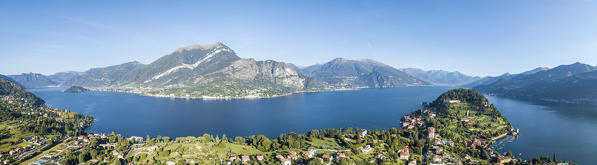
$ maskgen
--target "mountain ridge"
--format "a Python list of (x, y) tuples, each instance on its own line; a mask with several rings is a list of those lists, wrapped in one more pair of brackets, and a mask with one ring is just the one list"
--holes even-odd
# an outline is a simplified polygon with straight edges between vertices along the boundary
[[(243, 59), (237, 56), (235, 52), (220, 42), (204, 45), (193, 45), (177, 49), (171, 53), (161, 57), (147, 65), (133, 62), (102, 68), (89, 69), (85, 74), (75, 77), (63, 85), (89, 87), (94, 89), (124, 91), (159, 96), (188, 97), (267, 97), (286, 94), (311, 89), (306, 84), (306, 77), (302, 76), (288, 64), (271, 60), (259, 61), (252, 59)], [(266, 90), (278, 91), (272, 93)], [(308, 84), (313, 84), (312, 80)]]
[(404, 72), (414, 76), (422, 80), (429, 82), (434, 85), (443, 86), (461, 86), (467, 84), (472, 83), (481, 79), (479, 76), (470, 76), (457, 71), (452, 72), (441, 70), (424, 70), (416, 68), (402, 68), (398, 69)]
[(375, 88), (387, 88), (403, 86), (430, 85), (429, 83), (418, 79), (410, 75), (383, 63), (370, 59), (352, 60), (341, 58), (336, 58), (323, 64), (316, 64), (302, 68), (300, 72), (313, 77), (331, 86), (338, 88), (360, 88), (364, 87)]
[(506, 97), (535, 101), (580, 104), (592, 104), (597, 103), (597, 91), (592, 89), (597, 89), (597, 67), (577, 62), (576, 63), (565, 65), (561, 65), (551, 69), (541, 69), (535, 72), (524, 72), (507, 79), (501, 79), (489, 84), (479, 85), (472, 88), (483, 92)]

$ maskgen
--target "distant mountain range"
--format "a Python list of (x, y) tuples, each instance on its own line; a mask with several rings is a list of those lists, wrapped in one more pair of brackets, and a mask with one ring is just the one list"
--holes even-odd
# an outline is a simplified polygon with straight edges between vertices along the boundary
[(597, 68), (588, 64), (577, 63), (550, 68), (541, 67), (517, 74), (506, 73), (495, 77), (481, 77), (465, 75), (459, 72), (451, 72), (440, 70), (424, 70), (413, 68), (398, 69), (370, 59), (356, 60), (337, 58), (325, 63), (302, 67), (287, 63), (270, 60), (262, 61), (239, 58), (234, 51), (220, 42), (208, 45), (193, 45), (179, 49), (147, 65), (136, 61), (112, 66), (90, 69), (84, 72), (62, 72), (47, 76), (36, 73), (2, 76), (17, 82), (25, 88), (40, 88), (56, 86), (79, 86), (95, 90), (107, 90), (138, 93), (144, 95), (176, 97), (267, 97), (284, 95), (297, 92), (350, 88), (388, 88), (404, 86), (456, 86), (472, 88), (490, 94), (520, 99), (572, 103), (597, 103), (596, 80)]
[(5, 76), (16, 82), (18, 82), (22, 87), (27, 88), (43, 88), (50, 87), (59, 86), (66, 81), (77, 75), (81, 74), (81, 72), (74, 72), (70, 71), (68, 72), (61, 72), (51, 75), (48, 76), (37, 73), (25, 73), (18, 75), (11, 75)]
[(16, 75), (9, 75), (8, 77), (17, 82), (22, 86), (25, 88), (41, 88), (53, 86), (57, 86), (59, 83), (53, 80), (52, 80), (47, 76), (37, 73), (22, 73), (24, 74)]
[(235, 52), (224, 44), (218, 42), (210, 45), (194, 45), (178, 49), (174, 52), (160, 58), (149, 64), (144, 64), (135, 61), (117, 65), (100, 68), (95, 68), (82, 72), (63, 72), (47, 76), (34, 73), (7, 76), (27, 88), (38, 88), (56, 86), (79, 86), (95, 90), (108, 90), (138, 93), (145, 95), (177, 97), (269, 97), (304, 91), (312, 91), (342, 88), (386, 88), (404, 86), (431, 85), (432, 84), (387, 65), (371, 60), (350, 60), (338, 58), (324, 64), (300, 68), (292, 64), (270, 60), (262, 61), (251, 59), (243, 59), (237, 56)]
[(490, 76), (484, 77), (476, 81), (474, 81), (470, 83), (462, 85), (464, 87), (471, 88), (482, 85), (488, 85), (497, 82), (498, 80), (505, 79), (509, 79), (516, 76), (521, 75), (528, 75), (536, 73), (540, 71), (546, 70), (550, 69), (546, 67), (539, 67), (534, 69), (517, 74), (515, 74), (505, 73), (499, 76), (494, 76), (496, 77)]
[(404, 68), (399, 70), (418, 78), (422, 80), (438, 86), (460, 86), (474, 82), (480, 80), (481, 78), (477, 76), (471, 76), (463, 74), (457, 71), (451, 72), (440, 70), (432, 70), (426, 71), (421, 69), (413, 68)]
[(299, 70), (300, 73), (310, 76), (334, 88), (359, 88), (363, 87), (368, 88), (389, 88), (403, 86), (429, 85), (431, 84), (417, 78), (392, 67), (379, 62), (367, 59), (361, 60), (351, 60), (340, 58), (336, 58), (324, 64), (319, 64), (306, 67)]
[(64, 82), (63, 86), (77, 86), (88, 87), (92, 89), (124, 91), (157, 96), (192, 97), (269, 97), (302, 91), (313, 90), (318, 87), (318, 83), (307, 77), (300, 75), (286, 63), (269, 60), (265, 61), (257, 61), (253, 59), (240, 59), (232, 49), (221, 43), (217, 43), (209, 45), (197, 45), (181, 48), (146, 65), (136, 61), (102, 68), (91, 69)]
[(552, 69), (540, 68), (514, 75), (502, 76), (493, 82), (476, 85), (473, 89), (500, 96), (536, 101), (581, 104), (593, 104), (597, 103), (597, 74), (597, 67), (577, 62), (569, 65), (561, 65)]

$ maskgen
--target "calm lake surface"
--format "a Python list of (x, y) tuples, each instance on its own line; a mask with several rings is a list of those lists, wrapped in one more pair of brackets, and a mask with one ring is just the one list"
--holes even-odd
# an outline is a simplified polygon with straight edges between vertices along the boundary
[[(206, 133), (231, 136), (243, 136), (263, 134), (269, 137), (276, 137), (283, 133), (293, 132), (304, 133), (312, 129), (357, 127), (371, 129), (387, 129), (398, 126), (401, 117), (417, 109), (422, 101), (430, 101), (451, 88), (443, 87), (403, 87), (388, 89), (366, 89), (350, 91), (341, 91), (295, 94), (290, 96), (262, 99), (210, 100), (161, 98), (141, 96), (135, 94), (108, 92), (62, 93), (63, 88), (29, 89), (34, 93), (44, 99), (49, 106), (93, 116), (97, 120), (87, 131), (102, 133), (116, 132), (125, 136), (168, 136), (172, 137), (191, 136), (200, 136)], [(518, 138), (507, 138), (492, 147), (501, 152), (511, 151), (517, 156), (525, 158), (544, 155), (552, 155), (556, 151), (559, 159), (572, 160), (581, 164), (592, 164), (597, 162), (597, 113), (597, 107), (543, 106), (526, 102), (491, 96), (487, 97), (522, 133)]]

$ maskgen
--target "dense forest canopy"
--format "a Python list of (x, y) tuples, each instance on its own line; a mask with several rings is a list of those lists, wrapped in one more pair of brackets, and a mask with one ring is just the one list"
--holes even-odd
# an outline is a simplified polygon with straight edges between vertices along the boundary
[(474, 105), (486, 105), (488, 104), (488, 100), (484, 97), (484, 95), (479, 92), (475, 90), (469, 89), (460, 88), (458, 89), (454, 89), (444, 93), (437, 98), (434, 102), (434, 104), (442, 104), (447, 100), (457, 100)]

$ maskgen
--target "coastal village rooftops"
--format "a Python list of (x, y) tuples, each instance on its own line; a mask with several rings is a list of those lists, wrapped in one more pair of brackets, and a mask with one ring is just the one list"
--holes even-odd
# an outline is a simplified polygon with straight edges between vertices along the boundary
[(404, 160), (408, 160), (410, 156), (409, 152), (400, 152), (399, 157), (399, 158)]
[(289, 155), (289, 158), (294, 160), (298, 159), (298, 157), (295, 153), (294, 155)]
[(241, 158), (242, 162), (246, 162), (250, 160), (250, 157), (246, 155), (245, 155), (241, 156)]
[(256, 158), (259, 162), (260, 161), (264, 159), (264, 156), (263, 155), (260, 155), (256, 156)]
[(428, 127), (428, 131), (431, 132), (435, 132), (435, 128), (433, 127)]
[(362, 137), (366, 136), (367, 134), (367, 130), (365, 129), (362, 129), (358, 130), (359, 135)]
[(128, 139), (135, 141), (133, 142), (138, 142), (136, 143), (141, 142), (143, 141), (143, 137), (136, 136), (132, 136)]
[(308, 152), (303, 152), (302, 155), (304, 158), (312, 158), (312, 154)]
[(407, 146), (406, 146), (403, 148), (398, 151), (400, 152), (408, 152), (409, 150), (408, 144)]
[(369, 146), (371, 145), (367, 145), (362, 147), (361, 146), (361, 151), (362, 153), (366, 153), (372, 151), (373, 149)]
[(384, 159), (385, 157), (385, 155), (381, 153), (376, 153), (375, 155), (377, 159)]
[(330, 155), (326, 154), (324, 154), (323, 153), (322, 158), (328, 160), (332, 160), (333, 159)]
[(277, 157), (276, 158), (280, 160), (285, 158), (283, 157), (285, 156), (283, 156), (279, 154), (275, 156)]
[(234, 154), (233, 154), (229, 156), (229, 160), (233, 161), (233, 160), (237, 159), (237, 156)]
[(281, 161), (283, 165), (290, 165), (291, 163), (291, 161), (287, 159), (284, 158), (279, 161)]

